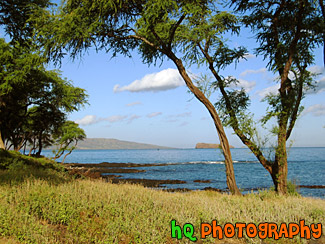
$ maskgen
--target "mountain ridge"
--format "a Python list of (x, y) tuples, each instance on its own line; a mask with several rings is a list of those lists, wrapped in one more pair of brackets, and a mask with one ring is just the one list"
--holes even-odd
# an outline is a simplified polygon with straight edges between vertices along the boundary
[(162, 146), (152, 144), (142, 143), (127, 141), (111, 138), (87, 138), (82, 141), (79, 141), (77, 147), (75, 148), (80, 150), (103, 149), (107, 149), (105, 150), (114, 149), (173, 149), (175, 148)]

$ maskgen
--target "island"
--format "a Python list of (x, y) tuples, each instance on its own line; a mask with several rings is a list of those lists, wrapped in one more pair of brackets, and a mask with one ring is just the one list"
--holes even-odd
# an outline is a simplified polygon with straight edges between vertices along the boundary
[[(195, 149), (213, 149), (220, 148), (220, 144), (203, 143), (202, 143), (197, 143), (195, 147)], [(230, 148), (234, 148), (235, 147), (230, 145)]]

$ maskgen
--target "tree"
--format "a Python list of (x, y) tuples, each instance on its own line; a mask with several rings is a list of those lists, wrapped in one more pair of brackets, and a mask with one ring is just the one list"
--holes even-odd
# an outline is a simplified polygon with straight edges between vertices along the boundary
[(66, 119), (66, 114), (77, 110), (86, 103), (87, 96), (85, 90), (74, 86), (68, 81), (62, 78), (59, 72), (54, 70), (50, 71), (45, 69), (46, 59), (41, 57), (38, 53), (32, 53), (29, 48), (23, 47), (18, 44), (14, 46), (7, 43), (2, 39), (0, 39), (0, 59), (1, 63), (0, 72), (0, 145), (2, 149), (14, 147), (12, 148), (18, 151), (28, 142), (37, 141), (38, 150), (37, 154), (40, 155), (44, 143), (51, 143), (51, 135)]
[(315, 1), (302, 0), (296, 1), (282, 0), (269, 2), (259, 1), (249, 1), (233, 0), (237, 11), (250, 13), (243, 17), (243, 22), (255, 32), (259, 46), (256, 50), (256, 54), (264, 56), (268, 61), (269, 70), (279, 75), (280, 88), (279, 93), (275, 95), (269, 94), (265, 100), (270, 105), (267, 113), (262, 120), (263, 125), (272, 118), (276, 118), (278, 126), (271, 128), (277, 139), (274, 160), (267, 160), (258, 142), (259, 136), (255, 128), (252, 116), (247, 110), (249, 103), (249, 97), (245, 90), (233, 90), (228, 87), (240, 81), (230, 76), (224, 77), (219, 74), (223, 66), (242, 57), (246, 52), (245, 48), (229, 49), (222, 41), (215, 28), (216, 24), (212, 22), (213, 16), (206, 18), (198, 18), (183, 29), (185, 47), (184, 52), (190, 57), (191, 62), (206, 62), (211, 73), (216, 80), (213, 86), (221, 92), (221, 99), (215, 104), (225, 125), (232, 127), (235, 133), (240, 139), (253, 153), (266, 170), (270, 173), (277, 192), (284, 194), (287, 192), (287, 155), (286, 142), (290, 136), (298, 116), (302, 110), (301, 103), (307, 89), (312, 87), (313, 75), (306, 69), (315, 61), (313, 52), (323, 41), (325, 26), (321, 11), (322, 4), (318, 6)]
[(26, 42), (31, 36), (33, 32), (33, 26), (28, 25), (27, 21), (30, 17), (33, 9), (37, 6), (43, 8), (48, 7), (51, 5), (49, 0), (2, 0), (0, 3), (0, 25), (3, 25), (6, 32), (14, 42), (16, 41), (21, 44), (27, 44)]
[(71, 121), (67, 121), (54, 133), (53, 137), (56, 142), (55, 143), (58, 147), (57, 151), (54, 150), (55, 155), (53, 159), (57, 159), (61, 157), (65, 152), (66, 151), (68, 151), (64, 157), (61, 163), (63, 164), (67, 156), (71, 154), (74, 149), (76, 148), (78, 141), (83, 140), (87, 137), (83, 129), (80, 128), (75, 122)]
[[(209, 13), (213, 11), (213, 1), (185, 1), (165, 0), (131, 1), (125, 0), (121, 1), (105, 0), (96, 1), (84, 0), (74, 1), (68, 0), (59, 9), (56, 15), (41, 8), (37, 11), (31, 21), (37, 32), (36, 34), (43, 43), (44, 50), (48, 57), (57, 60), (61, 58), (67, 50), (74, 58), (92, 46), (112, 53), (113, 57), (119, 54), (131, 56), (130, 50), (137, 50), (142, 54), (143, 62), (149, 64), (155, 63), (159, 59), (169, 58), (174, 63), (187, 86), (194, 95), (208, 110), (214, 122), (218, 134), (225, 159), (227, 182), (228, 187), (233, 194), (241, 194), (236, 184), (229, 144), (220, 119), (213, 105), (193, 83), (183, 62), (186, 57), (179, 57), (178, 47), (182, 28), (182, 23), (189, 22), (201, 17), (203, 13)], [(219, 22), (217, 27), (220, 32), (226, 31), (228, 27), (227, 23)]]

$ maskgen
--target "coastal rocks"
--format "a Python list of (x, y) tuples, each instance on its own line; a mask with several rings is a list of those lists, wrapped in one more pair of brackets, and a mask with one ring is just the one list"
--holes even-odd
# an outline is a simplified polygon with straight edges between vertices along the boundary
[(192, 182), (199, 183), (211, 183), (211, 180), (195, 180)]
[[(220, 148), (220, 144), (203, 143), (202, 143), (197, 143), (195, 147), (195, 149), (213, 149)], [(230, 145), (230, 148), (234, 148), (234, 147)]]
[[(66, 169), (68, 170), (70, 175), (74, 175), (76, 177), (83, 177), (81, 176), (92, 178), (99, 178), (104, 179), (109, 182), (117, 184), (124, 183), (138, 184), (142, 185), (146, 187), (162, 187), (166, 184), (183, 184), (187, 181), (179, 180), (162, 180), (156, 179), (158, 180), (152, 179), (120, 179), (121, 175), (115, 175), (115, 173), (135, 173), (146, 172), (146, 170), (133, 169), (139, 167), (147, 167), (164, 166), (169, 164), (145, 164), (123, 163), (110, 163), (104, 162), (97, 164), (76, 164), (78, 163), (65, 164)], [(114, 173), (114, 175), (111, 174)]]

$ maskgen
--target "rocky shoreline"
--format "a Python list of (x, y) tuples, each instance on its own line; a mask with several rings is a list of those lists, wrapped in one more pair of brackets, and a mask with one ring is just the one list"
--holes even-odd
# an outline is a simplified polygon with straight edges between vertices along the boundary
[[(70, 163), (64, 164), (65, 168), (68, 170), (70, 175), (73, 175), (77, 178), (82, 177), (86, 177), (96, 179), (103, 179), (114, 184), (129, 183), (134, 184), (138, 184), (142, 185), (146, 187), (155, 188), (161, 188), (168, 192), (187, 192), (193, 190), (186, 188), (164, 189), (162, 185), (169, 184), (177, 184), (181, 185), (187, 182), (183, 180), (177, 180), (141, 179), (131, 178), (125, 179), (119, 174), (126, 173), (133, 173), (146, 172), (146, 170), (136, 168), (143, 167), (157, 167), (170, 165), (172, 164), (146, 164), (124, 163), (112, 163), (104, 162), (97, 164), (88, 164)], [(299, 188), (325, 188), (325, 186), (319, 185), (298, 185)], [(220, 192), (228, 192), (230, 191), (221, 189), (209, 187), (205, 187), (203, 190), (215, 191)], [(210, 180), (194, 180), (194, 182), (199, 183), (210, 183)], [(259, 188), (255, 188), (253, 189), (243, 189), (246, 191), (264, 190)]]

